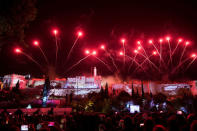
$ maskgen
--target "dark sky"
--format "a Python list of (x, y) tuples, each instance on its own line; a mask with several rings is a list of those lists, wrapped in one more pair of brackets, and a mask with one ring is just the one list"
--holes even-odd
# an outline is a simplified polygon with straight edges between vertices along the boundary
[[(97, 66), (100, 74), (104, 75), (113, 74), (106, 70), (106, 67), (101, 63), (97, 61), (93, 58), (89, 58), (71, 71), (63, 75), (62, 72), (75, 63), (84, 56), (83, 50), (87, 48), (87, 47), (93, 49), (98, 48), (101, 42), (107, 43), (108, 49), (119, 51), (121, 49), (120, 40), (121, 37), (126, 37), (129, 44), (127, 48), (134, 48), (135, 42), (139, 38), (143, 40), (151, 38), (156, 39), (163, 36), (169, 35), (172, 37), (177, 38), (180, 36), (191, 41), (193, 46), (187, 50), (193, 50), (197, 47), (195, 44), (197, 40), (196, 34), (197, 32), (197, 10), (195, 2), (184, 2), (178, 1), (174, 2), (170, 1), (164, 1), (162, 2), (158, 1), (154, 2), (146, 1), (130, 2), (124, 1), (93, 1), (76, 1), (70, 2), (63, 0), (39, 0), (36, 5), (38, 12), (35, 21), (31, 22), (29, 28), (25, 29), (26, 38), (26, 42), (29, 43), (34, 39), (39, 39), (42, 45), (41, 46), (52, 63), (54, 61), (55, 49), (55, 42), (50, 32), (53, 28), (57, 27), (60, 32), (59, 41), (60, 47), (58, 64), (58, 68), (57, 72), (62, 76), (75, 75), (79, 75), (90, 71), (90, 67)], [(15, 59), (13, 55), (9, 55), (6, 59), (10, 65), (1, 65), (2, 67), (1, 74), (12, 73), (31, 73), (35, 75), (40, 75), (38, 67), (24, 58), (19, 58)], [(74, 50), (73, 49), (72, 57), (69, 61), (65, 63), (66, 56), (75, 39), (75, 32), (80, 29), (84, 31), (84, 37), (78, 41)], [(44, 64), (44, 60), (39, 51), (34, 48), (29, 48), (28, 53), (41, 63)], [(195, 62), (188, 71), (186, 76), (188, 76), (193, 79), (197, 79), (195, 68), (197, 64)], [(110, 59), (104, 59), (103, 53), (100, 50), (98, 57), (107, 62)]]

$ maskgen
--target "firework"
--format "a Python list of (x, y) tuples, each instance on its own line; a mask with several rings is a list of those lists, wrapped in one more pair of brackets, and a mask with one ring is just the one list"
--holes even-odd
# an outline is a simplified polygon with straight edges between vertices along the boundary
[(38, 47), (44, 57), (44, 58), (48, 65), (49, 65), (49, 64), (48, 60), (44, 52), (40, 46), (39, 47), (39, 42), (37, 40), (33, 42), (34, 45)]
[(110, 53), (106, 50), (104, 45), (101, 45), (100, 48), (105, 51), (106, 54), (108, 55), (112, 62), (117, 71), (119, 72), (119, 70), (113, 58)]
[(68, 61), (73, 50), (76, 44), (79, 39), (83, 34), (80, 30), (77, 34), (77, 37), (74, 42), (67, 56), (67, 61)]
[(32, 57), (26, 53), (24, 52), (19, 48), (15, 48), (14, 52), (15, 50), (15, 53), (19, 54), (20, 53), (27, 57), (27, 58), (33, 62), (40, 67), (41, 70), (42, 68), (42, 66), (34, 59), (32, 58), (34, 57)]

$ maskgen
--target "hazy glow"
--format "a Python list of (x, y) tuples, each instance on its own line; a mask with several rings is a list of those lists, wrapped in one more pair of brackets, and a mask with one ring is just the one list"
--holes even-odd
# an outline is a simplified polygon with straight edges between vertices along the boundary
[(138, 46), (138, 50), (141, 50), (141, 46)]
[(120, 50), (119, 55), (122, 56), (123, 54), (122, 50), (121, 52)]
[(90, 54), (90, 51), (89, 50), (85, 50), (85, 54)]
[(168, 37), (167, 35), (166, 40), (169, 41), (170, 39), (169, 35)]
[(17, 48), (15, 48), (15, 52), (17, 53), (21, 53), (22, 52), (21, 49)]
[(97, 53), (98, 52), (94, 51), (93, 50), (92, 55), (96, 55)]
[(183, 41), (182, 40), (181, 38), (179, 39), (178, 40), (179, 43)]
[(185, 43), (186, 46), (190, 44), (187, 40)]
[(196, 58), (196, 54), (194, 52), (191, 56), (192, 58)]
[(123, 38), (121, 40), (122, 43), (125, 43), (126, 40)]
[(163, 39), (159, 39), (159, 42), (162, 43), (163, 41)]
[(134, 53), (138, 53), (138, 49), (137, 51), (135, 48)]
[(56, 29), (54, 29), (53, 32), (54, 35), (57, 35), (58, 34), (58, 30)]
[(154, 42), (151, 40), (149, 40), (149, 44), (152, 44)]
[(158, 53), (155, 51), (153, 51), (152, 54), (155, 55)]
[(76, 34), (78, 34), (78, 37), (80, 37), (84, 34), (80, 31)]
[(137, 41), (137, 44), (140, 45), (141, 43), (141, 41)]
[(37, 45), (38, 47), (39, 43), (38, 41), (34, 41), (33, 43), (36, 47)]
[(103, 45), (102, 44), (100, 48), (102, 49), (105, 49), (105, 46)]

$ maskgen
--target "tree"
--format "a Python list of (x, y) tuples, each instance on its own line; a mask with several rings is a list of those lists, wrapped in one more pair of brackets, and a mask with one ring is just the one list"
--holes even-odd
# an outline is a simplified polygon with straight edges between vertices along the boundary
[(29, 25), (29, 23), (36, 19), (37, 10), (35, 6), (36, 2), (36, 0), (1, 0), (0, 3), (0, 41), (1, 41), (0, 45), (0, 49), (5, 45), (9, 43), (18, 42), (25, 44), (24, 43), (25, 34), (25, 30)]
[(45, 82), (43, 89), (43, 96), (42, 100), (43, 98), (42, 105), (44, 107), (46, 107), (46, 103), (48, 98), (48, 92), (50, 88), (50, 82), (49, 77), (46, 77)]
[(135, 97), (135, 94), (133, 84), (133, 80), (132, 82), (132, 97)]
[(141, 81), (141, 86), (142, 90), (141, 88), (142, 96), (143, 98), (144, 96), (144, 90), (143, 85), (143, 81)]
[(105, 96), (108, 97), (109, 96), (108, 91), (108, 83), (106, 83), (105, 88)]
[(15, 86), (16, 87), (13, 87), (12, 91), (15, 93), (19, 93), (19, 91), (20, 85), (19, 80), (18, 80)]
[(153, 95), (152, 92), (150, 90), (150, 96), (152, 99)]
[(137, 90), (136, 97), (139, 97), (138, 87)]

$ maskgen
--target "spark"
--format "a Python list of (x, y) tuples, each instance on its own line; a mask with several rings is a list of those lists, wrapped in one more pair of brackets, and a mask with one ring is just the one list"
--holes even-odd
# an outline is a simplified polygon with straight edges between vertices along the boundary
[(89, 50), (85, 50), (85, 54), (90, 54), (90, 51)]
[(148, 41), (150, 45), (151, 44), (154, 42), (151, 40)]
[(94, 56), (98, 53), (94, 50), (92, 53), (93, 56), (94, 54)]
[(102, 44), (100, 48), (104, 50), (105, 48), (104, 44), (103, 46)]
[(153, 51), (153, 53), (151, 54), (156, 55), (157, 53), (157, 51)]
[(122, 51), (118, 53), (120, 54), (118, 55), (123, 56), (123, 52)]
[(17, 48), (14, 50), (16, 53), (21, 53), (22, 52), (21, 49)]
[(83, 34), (80, 30), (78, 33), (78, 37), (84, 36), (83, 35)]

